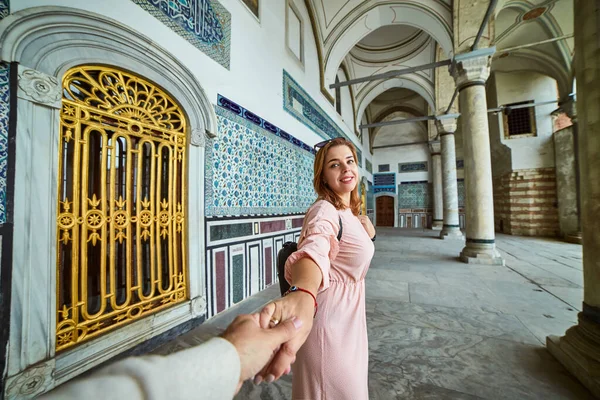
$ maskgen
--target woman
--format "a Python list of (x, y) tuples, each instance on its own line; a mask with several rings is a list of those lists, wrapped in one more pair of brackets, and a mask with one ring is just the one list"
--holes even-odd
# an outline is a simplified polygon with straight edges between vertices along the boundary
[[(319, 197), (306, 213), (297, 251), (290, 256), (286, 263), (286, 280), (293, 286), (284, 297), (266, 306), (261, 313), (261, 324), (272, 326), (295, 315), (305, 322), (297, 337), (283, 345), (270, 364), (254, 381), (259, 383), (264, 376), (268, 382), (278, 379), (293, 364), (292, 399), (333, 399), (337, 400), (350, 399), (357, 400), (368, 399), (368, 348), (365, 306), (365, 286), (364, 279), (374, 252), (375, 229), (367, 217), (358, 215), (361, 203), (358, 193), (358, 171), (356, 163), (356, 150), (352, 144), (341, 137), (316, 145), (322, 147), (316, 154), (314, 166), (314, 187)], [(340, 228), (343, 232), (338, 243)]]

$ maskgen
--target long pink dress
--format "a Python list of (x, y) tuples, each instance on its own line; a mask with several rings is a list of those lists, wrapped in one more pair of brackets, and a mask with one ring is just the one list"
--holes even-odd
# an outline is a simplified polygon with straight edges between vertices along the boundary
[[(317, 295), (318, 311), (311, 331), (306, 342), (297, 354), (296, 362), (292, 366), (293, 375), (292, 384), (292, 399), (297, 400), (361, 400), (368, 399), (368, 344), (365, 307), (365, 284), (364, 279), (374, 253), (374, 245), (357, 217), (353, 215), (350, 209), (338, 210), (330, 203), (319, 199), (306, 213), (298, 250), (289, 257), (286, 263), (286, 280), (291, 281), (290, 267), (301, 258), (310, 257), (322, 270), (323, 280)], [(343, 231), (341, 241), (337, 241), (340, 216), (342, 221)]]

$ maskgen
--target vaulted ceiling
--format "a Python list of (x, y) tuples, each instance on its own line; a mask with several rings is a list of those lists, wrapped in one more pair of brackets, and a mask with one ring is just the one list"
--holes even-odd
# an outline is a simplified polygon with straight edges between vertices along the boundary
[[(490, 2), (475, 0), (370, 0), (304, 0), (310, 13), (319, 54), (321, 91), (332, 102), (334, 91), (328, 87), (334, 82), (339, 69), (343, 69), (350, 79), (369, 76), (430, 63), (436, 61), (436, 50), (441, 49), (437, 60), (452, 57), (454, 53), (453, 29), (458, 26), (461, 32), (459, 41), (472, 40)], [(569, 94), (572, 86), (571, 66), (573, 55), (573, 38), (521, 49), (511, 48), (573, 33), (573, 0), (499, 0), (484, 37), (498, 48), (491, 68), (496, 71), (531, 70), (556, 78), (560, 94)], [(435, 70), (425, 70), (399, 76), (351, 85), (356, 123), (387, 121), (426, 115), (446, 105), (436, 105)], [(426, 126), (420, 122), (379, 129), (370, 129), (371, 145), (403, 143), (421, 139)], [(474, 14), (465, 7), (469, 1), (481, 10)], [(462, 18), (453, 17), (453, 8), (466, 15)], [(465, 30), (466, 22), (473, 26)]]

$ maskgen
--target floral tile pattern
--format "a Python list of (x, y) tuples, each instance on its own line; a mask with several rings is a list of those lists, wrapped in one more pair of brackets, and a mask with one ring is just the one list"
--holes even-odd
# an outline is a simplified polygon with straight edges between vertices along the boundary
[(231, 19), (231, 15), (217, 0), (131, 0), (141, 7), (175, 32), (225, 68), (229, 69), (230, 65)]
[(249, 113), (256, 118), (251, 121), (228, 109), (215, 106), (218, 122), (218, 139), (209, 140), (206, 147), (205, 201), (206, 207), (206, 216), (228, 216), (285, 214), (302, 213), (314, 202), (316, 195), (312, 186), (314, 156), (311, 150), (304, 149), (305, 144), (292, 137), (283, 137), (282, 133), (289, 135), (241, 107), (240, 114)]
[(402, 184), (398, 185), (398, 209), (423, 209), (430, 208), (432, 205), (431, 197), (429, 188), (430, 184), (426, 181), (420, 181), (416, 182), (402, 182)]
[(9, 75), (10, 69), (9, 64), (4, 63), (0, 63), (0, 223), (6, 223), (6, 189), (8, 146), (9, 109), (9, 99), (10, 95), (9, 88)]

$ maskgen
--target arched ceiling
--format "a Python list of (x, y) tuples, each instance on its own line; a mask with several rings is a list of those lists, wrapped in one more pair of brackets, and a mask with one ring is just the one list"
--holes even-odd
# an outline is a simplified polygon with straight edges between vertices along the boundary
[(492, 71), (503, 71), (526, 70), (538, 72), (556, 79), (561, 98), (571, 92), (572, 84), (572, 74), (571, 69), (574, 50), (574, 39), (572, 38), (510, 51), (504, 51), (514, 47), (573, 34), (573, 0), (505, 0), (499, 2), (495, 22), (496, 33), (495, 42), (497, 52), (492, 65)]

